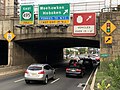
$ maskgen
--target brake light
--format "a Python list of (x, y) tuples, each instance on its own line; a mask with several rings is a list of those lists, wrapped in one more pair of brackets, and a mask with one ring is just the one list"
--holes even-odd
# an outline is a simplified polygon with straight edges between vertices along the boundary
[(67, 68), (66, 67), (66, 71), (69, 71), (71, 69)]
[(74, 66), (76, 66), (76, 63), (74, 63)]
[(37, 74), (45, 74), (45, 72), (43, 71), (41, 71)]
[(81, 72), (81, 69), (76, 69), (76, 72)]
[(28, 74), (28, 71), (26, 69), (25, 73)]
[(96, 60), (100, 60), (100, 58), (98, 57), (96, 57)]

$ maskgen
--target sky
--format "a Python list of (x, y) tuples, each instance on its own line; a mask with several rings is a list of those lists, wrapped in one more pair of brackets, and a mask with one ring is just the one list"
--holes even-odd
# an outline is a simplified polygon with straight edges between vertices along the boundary
[[(84, 11), (88, 12), (92, 11), (90, 12), (98, 12), (103, 8), (109, 8), (110, 6), (110, 1), (111, 1), (111, 6), (113, 7), (117, 7), (118, 4), (120, 4), (120, 0), (22, 0), (18, 0), (18, 1), (20, 4), (21, 6), (21, 2), (23, 4), (24, 3), (28, 3), (29, 2), (31, 4), (35, 4), (33, 5), (38, 6), (38, 4), (55, 4), (66, 3), (80, 3), (79, 5), (81, 6), (79, 7), (77, 6), (76, 8), (75, 4), (74, 4), (74, 8), (72, 5), (71, 7), (70, 11), (71, 9), (71, 13), (73, 13), (84, 12)], [(97, 5), (92, 5), (91, 3), (91, 6), (89, 2), (96, 2)], [(38, 13), (38, 10), (36, 6), (35, 9), (35, 13)], [(98, 5), (100, 4), (97, 2), (102, 1), (102, 5)], [(83, 4), (80, 4), (83, 3), (84, 2), (88, 2), (87, 5), (87, 7), (85, 3)]]
[(97, 1), (95, 2), (101, 1), (105, 1), (105, 7), (109, 7), (110, 5), (110, 1), (111, 1), (111, 5), (114, 6), (118, 5), (119, 3), (120, 5), (120, 0), (18, 0), (20, 3), (27, 2), (31, 2), (35, 4), (35, 5), (42, 4), (52, 4), (65, 3), (72, 3), (85, 2), (94, 2)]
[[(33, 1), (38, 3), (45, 4), (52, 3), (50, 4), (57, 3), (71, 3), (80, 2), (84, 2), (82, 1), (83, 0), (17, 0), (20, 2), (28, 2), (32, 1), (33, 3)], [(85, 2), (94, 1), (105, 1), (103, 0), (84, 0), (84, 1)]]

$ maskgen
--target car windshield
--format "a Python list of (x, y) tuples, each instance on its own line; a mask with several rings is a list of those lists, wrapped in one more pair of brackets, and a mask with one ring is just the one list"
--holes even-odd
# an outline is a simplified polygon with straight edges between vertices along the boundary
[(36, 66), (32, 66), (28, 67), (28, 70), (42, 70), (42, 67)]

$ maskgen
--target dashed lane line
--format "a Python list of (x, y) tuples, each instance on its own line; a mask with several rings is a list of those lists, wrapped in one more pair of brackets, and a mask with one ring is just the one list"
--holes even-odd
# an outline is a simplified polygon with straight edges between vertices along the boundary
[[(14, 81), (15, 83), (20, 82), (24, 80), (24, 78)], [(50, 83), (52, 84), (58, 81), (60, 78), (58, 78), (53, 81)]]
[(24, 80), (24, 78), (14, 81), (16, 83)]
[(58, 81), (59, 80), (61, 79), (59, 78), (56, 79), (50, 83), (52, 84)]

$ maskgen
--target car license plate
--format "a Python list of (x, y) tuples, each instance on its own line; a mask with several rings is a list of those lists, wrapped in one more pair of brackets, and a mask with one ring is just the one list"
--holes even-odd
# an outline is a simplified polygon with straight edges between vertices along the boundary
[(37, 74), (35, 73), (31, 73), (32, 76), (37, 76)]
[(76, 71), (74, 70), (70, 70), (74, 72)]

